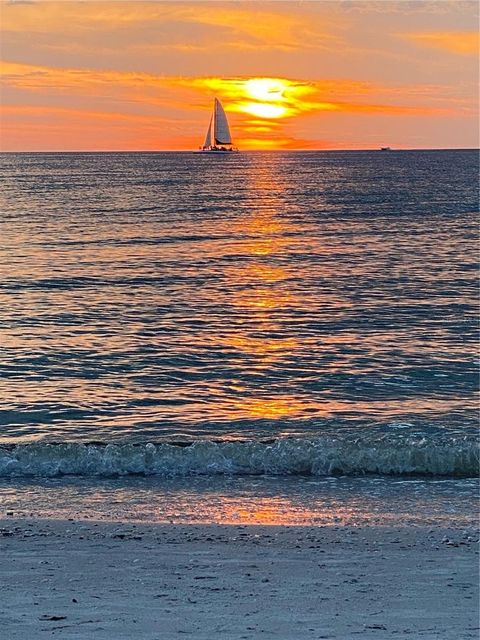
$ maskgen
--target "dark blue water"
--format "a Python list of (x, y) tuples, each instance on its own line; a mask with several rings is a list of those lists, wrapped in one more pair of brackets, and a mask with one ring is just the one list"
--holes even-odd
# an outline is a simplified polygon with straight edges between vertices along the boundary
[[(478, 466), (478, 451), (474, 444), (477, 421), (477, 270), (478, 154), (474, 151), (240, 153), (219, 157), (188, 153), (149, 153), (1, 154), (0, 430), (9, 469), (19, 474), (55, 457), (53, 472), (155, 472), (165, 468), (203, 471), (316, 473), (372, 471), (471, 474)], [(199, 441), (194, 447), (170, 447), (165, 443)], [(12, 463), (11, 445), (35, 442), (20, 449)], [(61, 443), (60, 448), (43, 446), (48, 442)]]

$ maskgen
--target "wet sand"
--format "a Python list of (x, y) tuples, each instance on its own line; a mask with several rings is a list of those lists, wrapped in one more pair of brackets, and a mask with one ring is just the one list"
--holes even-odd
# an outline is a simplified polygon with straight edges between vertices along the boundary
[(2, 637), (11, 640), (52, 638), (110, 640), (128, 639), (159, 640), (190, 638), (195, 640), (273, 638), (289, 639), (364, 638), (446, 638), (454, 640), (478, 638), (478, 531), (415, 527), (349, 526), (308, 527), (94, 523), (88, 520), (67, 521), (18, 519), (12, 516), (0, 519), (0, 626)]

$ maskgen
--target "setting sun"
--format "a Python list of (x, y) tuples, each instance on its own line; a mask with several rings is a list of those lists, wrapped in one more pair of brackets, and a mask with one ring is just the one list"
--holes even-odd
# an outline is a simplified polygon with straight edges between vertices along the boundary
[(300, 93), (298, 86), (292, 88), (292, 83), (287, 80), (271, 78), (253, 78), (244, 81), (239, 87), (240, 91), (248, 97), (253, 98), (254, 102), (244, 102), (239, 105), (238, 110), (248, 114), (267, 119), (274, 118), (282, 118), (293, 114), (300, 109), (294, 107), (294, 102), (296, 98), (296, 93)]
[(270, 78), (258, 78), (245, 81), (244, 87), (249, 96), (257, 100), (270, 102), (275, 101), (280, 101), (283, 99), (283, 95), (287, 85), (284, 81)]
[(240, 105), (238, 109), (243, 112), (262, 118), (281, 118), (288, 114), (287, 109), (281, 105), (250, 102), (249, 102)]

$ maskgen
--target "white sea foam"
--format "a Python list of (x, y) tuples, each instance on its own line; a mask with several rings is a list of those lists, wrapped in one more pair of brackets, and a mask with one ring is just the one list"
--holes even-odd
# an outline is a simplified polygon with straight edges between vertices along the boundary
[(479, 445), (476, 441), (455, 439), (440, 442), (425, 438), (391, 438), (348, 441), (324, 437), (306, 439), (281, 438), (270, 443), (233, 441), (227, 442), (197, 441), (187, 446), (168, 444), (91, 444), (69, 443), (60, 444), (32, 443), (0, 448), (0, 477), (19, 477), (28, 476), (51, 477), (64, 475), (97, 476), (151, 475), (173, 476), (228, 474), (251, 475), (269, 474), (280, 475), (312, 475), (316, 476), (376, 474), (385, 475), (409, 475), (413, 474), (454, 477), (476, 476), (479, 471)]

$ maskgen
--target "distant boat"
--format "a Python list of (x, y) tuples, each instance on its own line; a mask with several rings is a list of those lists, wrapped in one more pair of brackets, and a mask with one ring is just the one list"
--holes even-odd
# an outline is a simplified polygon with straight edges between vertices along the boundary
[(381, 146), (380, 151), (386, 152), (388, 151), (392, 151), (391, 147), (382, 147)]
[(213, 111), (204, 143), (202, 147), (200, 147), (200, 151), (204, 153), (215, 153), (220, 154), (238, 152), (238, 149), (233, 146), (232, 140), (226, 115), (224, 110), (219, 100), (215, 97)]

